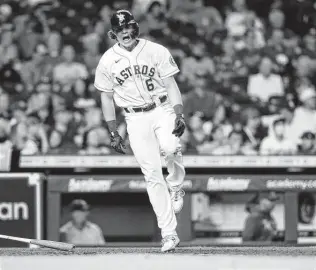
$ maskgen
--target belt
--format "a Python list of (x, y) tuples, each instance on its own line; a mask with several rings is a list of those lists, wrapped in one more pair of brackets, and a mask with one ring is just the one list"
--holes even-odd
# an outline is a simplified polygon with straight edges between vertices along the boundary
[[(157, 106), (157, 104), (153, 102), (154, 103), (151, 103), (144, 107), (127, 108), (124, 108), (125, 112), (129, 113), (146, 112), (150, 111), (156, 108)], [(167, 96), (163, 96), (159, 97), (159, 99), (161, 104), (165, 102), (167, 100)]]

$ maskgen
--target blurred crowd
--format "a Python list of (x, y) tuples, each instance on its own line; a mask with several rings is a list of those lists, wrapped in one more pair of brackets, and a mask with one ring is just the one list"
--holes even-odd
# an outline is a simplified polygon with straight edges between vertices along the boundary
[[(87, 155), (112, 154), (109, 135), (100, 108), (100, 97), (93, 85), (95, 68), (102, 54), (115, 43), (107, 37), (107, 33), (110, 28), (110, 16), (115, 9), (131, 9), (140, 25), (141, 37), (160, 43), (169, 48), (181, 70), (176, 78), (183, 96), (188, 129), (182, 138), (183, 153), (214, 155), (267, 155), (316, 154), (316, 112), (316, 3), (312, 0), (219, 0), (159, 0), (115, 0), (111, 1), (93, 0), (1, 0), (0, 10), (0, 144), (12, 144), (25, 155), (42, 154), (82, 154)], [(119, 130), (128, 144), (123, 112), (117, 107)]]

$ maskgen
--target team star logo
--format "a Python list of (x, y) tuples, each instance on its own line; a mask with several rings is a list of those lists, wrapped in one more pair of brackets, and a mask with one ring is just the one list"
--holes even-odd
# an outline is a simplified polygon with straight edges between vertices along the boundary
[(118, 14), (117, 16), (119, 20), (119, 23), (122, 23), (125, 19), (125, 18), (124, 14)]

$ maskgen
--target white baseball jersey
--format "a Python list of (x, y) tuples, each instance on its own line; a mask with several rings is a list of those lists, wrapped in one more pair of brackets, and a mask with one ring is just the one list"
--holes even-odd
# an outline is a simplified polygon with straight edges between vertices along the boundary
[(94, 86), (99, 90), (105, 92), (114, 92), (114, 99), (117, 106), (125, 108), (132, 107), (141, 107), (153, 102), (154, 97), (166, 94), (166, 90), (163, 79), (178, 73), (179, 69), (168, 49), (161, 45), (144, 39), (139, 39), (137, 46), (130, 52), (120, 47), (118, 43), (105, 52), (100, 60), (96, 70)]

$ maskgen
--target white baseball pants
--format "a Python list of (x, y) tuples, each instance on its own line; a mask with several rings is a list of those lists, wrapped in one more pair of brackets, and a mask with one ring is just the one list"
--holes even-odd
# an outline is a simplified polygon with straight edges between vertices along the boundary
[[(182, 156), (176, 154), (180, 146), (179, 139), (172, 134), (174, 127), (176, 115), (170, 103), (166, 102), (153, 110), (148, 112), (126, 113), (127, 130), (129, 135), (130, 144), (136, 159), (139, 164), (147, 183), (147, 190), (150, 201), (157, 218), (158, 226), (161, 230), (162, 237), (174, 234), (176, 234), (177, 220), (171, 204), (171, 200), (169, 190), (181, 188), (185, 175), (185, 170), (182, 161)], [(164, 152), (168, 173), (166, 181), (163, 176), (160, 152)]]

